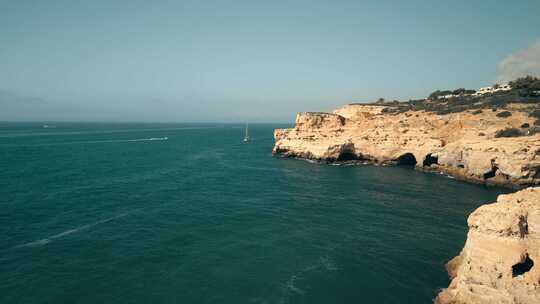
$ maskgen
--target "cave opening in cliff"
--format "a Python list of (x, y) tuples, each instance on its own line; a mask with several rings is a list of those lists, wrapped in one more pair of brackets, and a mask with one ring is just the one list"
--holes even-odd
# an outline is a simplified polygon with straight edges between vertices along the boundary
[(515, 277), (521, 275), (531, 270), (534, 265), (534, 263), (532, 259), (531, 260), (528, 254), (526, 254), (524, 259), (520, 262), (512, 266), (512, 277)]
[(405, 153), (397, 158), (397, 165), (402, 166), (415, 166), (417, 163), (417, 161), (415, 157), (412, 153)]
[(483, 177), (485, 178), (483, 179), (487, 179), (492, 178), (496, 176), (496, 173), (498, 169), (498, 167), (493, 165), (491, 170), (488, 172), (484, 173)]
[(351, 152), (347, 151), (345, 152), (340, 153), (337, 159), (337, 161), (351, 161), (358, 160), (359, 158), (358, 156)]
[(423, 166), (426, 167), (428, 167), (432, 165), (433, 164), (438, 164), (438, 158), (437, 156), (433, 156), (430, 152), (429, 154), (427, 154), (423, 162)]

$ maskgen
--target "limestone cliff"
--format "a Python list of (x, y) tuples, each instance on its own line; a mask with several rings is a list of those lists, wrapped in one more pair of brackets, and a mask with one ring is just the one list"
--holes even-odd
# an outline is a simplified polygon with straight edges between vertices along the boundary
[(513, 303), (527, 304), (540, 303), (540, 246), (540, 187), (526, 189), (509, 195), (500, 195), (496, 203), (481, 206), (469, 216), (468, 221), (469, 231), (466, 243), (459, 256), (449, 262), (447, 268), (452, 280), (449, 287), (441, 292), (436, 299), (437, 304), (450, 304), (473, 303), (477, 304), (490, 303)]
[[(329, 162), (349, 162), (388, 165), (392, 164), (413, 165), (420, 170), (445, 172), (457, 178), (473, 182), (516, 187), (540, 184), (540, 133), (530, 135), (534, 120), (528, 115), (527, 108), (531, 106), (526, 104), (513, 104), (502, 110), (466, 111), (442, 115), (424, 111), (391, 112), (387, 106), (353, 104), (342, 107), (331, 113), (319, 113), (307, 112), (297, 114), (295, 127), (290, 129), (278, 129), (273, 133), (276, 140), (273, 153), (289, 157), (297, 157)], [(497, 132), (509, 128), (517, 128), (524, 136), (512, 137), (501, 137), (495, 136)]]

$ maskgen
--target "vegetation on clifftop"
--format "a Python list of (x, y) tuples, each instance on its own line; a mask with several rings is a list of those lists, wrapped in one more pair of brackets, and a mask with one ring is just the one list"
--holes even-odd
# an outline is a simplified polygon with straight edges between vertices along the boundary
[[(462, 88), (454, 90), (437, 90), (432, 93), (425, 99), (410, 100), (405, 102), (396, 102), (398, 101), (387, 102), (381, 97), (377, 102), (372, 104), (388, 106), (384, 112), (391, 113), (399, 113), (409, 111), (418, 111), (422, 110), (436, 113), (440, 115), (455, 113), (472, 110), (474, 114), (479, 114), (482, 110), (489, 109), (493, 111), (506, 108), (509, 104), (516, 103), (527, 103), (533, 105), (533, 109), (530, 115), (538, 119), (535, 125), (540, 125), (540, 78), (531, 76), (522, 77), (510, 82), (511, 89), (507, 91), (500, 91), (479, 95), (472, 95), (475, 91)], [(499, 114), (506, 118), (506, 114)]]

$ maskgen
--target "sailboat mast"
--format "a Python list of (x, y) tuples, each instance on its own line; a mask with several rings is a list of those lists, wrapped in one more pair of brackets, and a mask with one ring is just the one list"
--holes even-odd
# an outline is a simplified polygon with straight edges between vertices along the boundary
[(243, 141), (246, 142), (248, 142), (250, 140), (249, 135), (248, 127), (248, 123), (246, 123), (245, 132), (245, 136)]

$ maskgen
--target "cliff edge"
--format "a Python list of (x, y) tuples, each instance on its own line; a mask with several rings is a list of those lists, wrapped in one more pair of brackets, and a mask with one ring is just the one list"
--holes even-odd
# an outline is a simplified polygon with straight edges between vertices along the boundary
[(512, 194), (498, 196), (498, 202), (481, 206), (470, 215), (468, 219), (469, 230), (466, 243), (459, 256), (451, 260), (447, 265), (447, 269), (452, 280), (448, 288), (441, 291), (435, 301), (437, 304), (484, 303), (514, 303), (527, 304), (540, 303), (540, 246), (540, 187), (526, 189)]
[(290, 129), (278, 129), (274, 131), (275, 143), (273, 153), (281, 156), (304, 158), (327, 162), (372, 164), (381, 165), (411, 165), (421, 170), (443, 172), (460, 179), (472, 182), (519, 188), (524, 186), (540, 184), (540, 133), (531, 112), (535, 110), (536, 104), (514, 103), (500, 109), (467, 110), (456, 113), (441, 114), (422, 110), (395, 111), (391, 106), (352, 104), (340, 108), (331, 113), (309, 112), (298, 113), (296, 120), (295, 127)]

